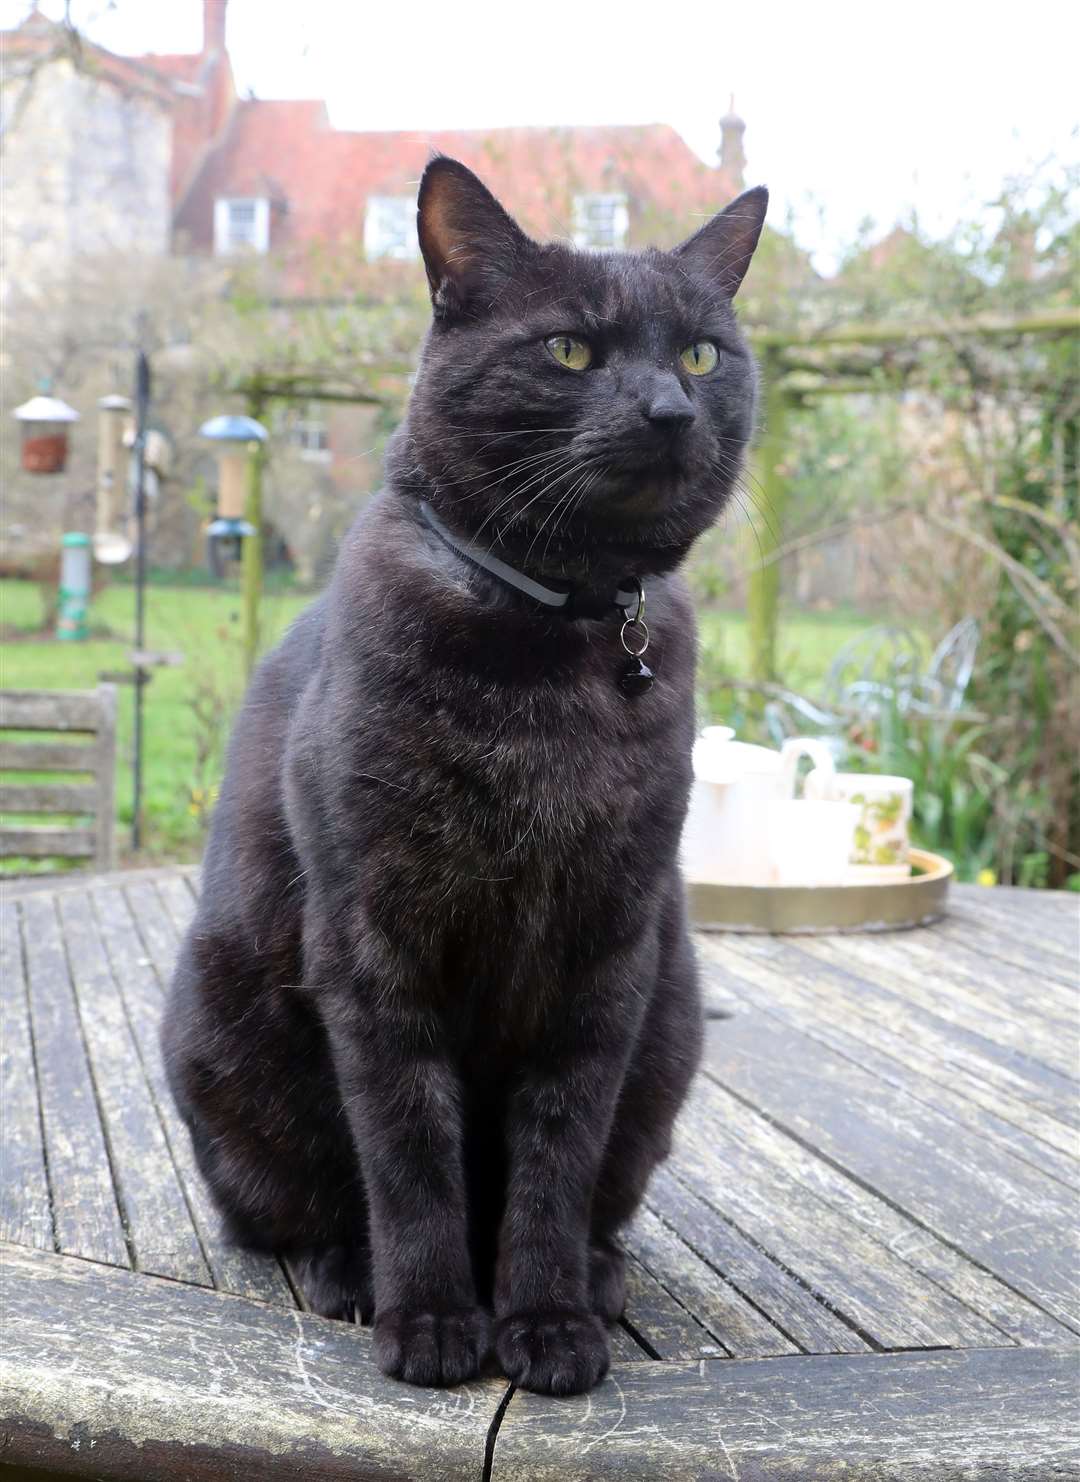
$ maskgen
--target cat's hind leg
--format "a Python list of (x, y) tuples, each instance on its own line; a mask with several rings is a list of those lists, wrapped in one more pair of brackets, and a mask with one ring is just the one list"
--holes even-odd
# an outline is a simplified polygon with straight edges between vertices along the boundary
[(624, 1312), (626, 1298), (625, 1253), (609, 1238), (592, 1239), (589, 1248), (589, 1285), (591, 1310), (607, 1324), (611, 1325), (618, 1321)]
[(369, 1249), (365, 1240), (353, 1244), (315, 1247), (292, 1253), (290, 1265), (311, 1310), (323, 1316), (358, 1323), (371, 1324), (374, 1314), (374, 1296)]
[(333, 1093), (335, 1084), (321, 1022), (287, 985), (296, 978), (285, 962), (256, 976), (250, 964), (257, 954), (229, 938), (204, 931), (183, 943), (161, 1042), (175, 1099), (189, 1128), (195, 1157), (221, 1214), (225, 1232), (235, 1244), (287, 1257), (305, 1298), (315, 1312), (333, 1317), (369, 1319), (373, 1307), (365, 1193), (356, 1156)]

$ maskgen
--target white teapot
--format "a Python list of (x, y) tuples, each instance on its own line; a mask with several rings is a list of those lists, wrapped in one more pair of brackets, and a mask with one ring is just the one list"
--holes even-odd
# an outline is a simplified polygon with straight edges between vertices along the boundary
[(765, 884), (772, 879), (768, 804), (794, 798), (799, 757), (807, 754), (822, 773), (835, 770), (828, 744), (812, 738), (789, 738), (780, 751), (735, 740), (730, 727), (707, 726), (693, 748), (694, 780), (681, 844), (682, 866), (687, 879), (712, 883)]

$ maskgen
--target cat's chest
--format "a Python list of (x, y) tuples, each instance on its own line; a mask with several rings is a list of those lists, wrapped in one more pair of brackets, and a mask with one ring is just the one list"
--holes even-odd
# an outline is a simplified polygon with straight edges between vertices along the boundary
[(424, 789), (464, 882), (478, 877), (520, 888), (524, 880), (551, 882), (576, 876), (586, 861), (594, 872), (623, 870), (639, 836), (657, 813), (675, 807), (684, 785), (689, 741), (684, 699), (657, 685), (653, 693), (630, 697), (617, 690), (617, 676), (600, 672), (579, 685), (542, 688), (526, 695), (474, 694), (469, 703), (445, 704), (434, 717), (424, 766), (432, 785)]

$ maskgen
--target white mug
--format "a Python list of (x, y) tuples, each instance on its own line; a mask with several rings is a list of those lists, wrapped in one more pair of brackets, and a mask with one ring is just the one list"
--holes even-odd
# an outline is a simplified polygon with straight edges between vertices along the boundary
[(805, 793), (807, 798), (826, 799), (854, 804), (859, 810), (850, 860), (852, 877), (863, 881), (901, 879), (910, 876), (909, 839), (913, 800), (913, 785), (910, 779), (894, 776), (815, 770), (806, 778)]
[(690, 879), (727, 884), (768, 884), (772, 877), (766, 811), (770, 801), (791, 799), (795, 791), (799, 757), (807, 754), (821, 772), (833, 768), (832, 755), (825, 743), (813, 738), (790, 738), (779, 751), (734, 740), (730, 727), (708, 727), (694, 747), (694, 780), (681, 848), (683, 868)]

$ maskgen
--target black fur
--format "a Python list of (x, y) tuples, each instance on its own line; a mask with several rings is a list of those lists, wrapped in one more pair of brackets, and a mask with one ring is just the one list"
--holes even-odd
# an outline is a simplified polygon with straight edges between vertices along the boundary
[[(475, 178), (452, 160), (433, 161), (420, 188), (420, 233), (436, 312), (410, 408), (388, 454), (388, 481), (347, 536), (331, 586), (258, 669), (236, 728), (206, 856), (198, 914), (182, 949), (162, 1037), (171, 1081), (206, 1177), (237, 1240), (296, 1257), (314, 1307), (332, 1316), (374, 1317), (376, 1354), (385, 1372), (422, 1384), (451, 1384), (477, 1373), (491, 1347), (507, 1375), (533, 1389), (564, 1394), (593, 1386), (608, 1367), (607, 1324), (622, 1311), (624, 1274), (616, 1238), (661, 1157), (699, 1055), (700, 1011), (676, 854), (689, 785), (695, 643), (692, 607), (675, 567), (727, 500), (752, 426), (756, 383), (730, 304), (760, 232), (765, 192), (749, 192), (675, 253), (589, 254), (529, 241)], [(423, 496), (449, 526), (534, 574), (576, 582), (600, 616), (554, 617), (451, 552), (418, 516)], [(620, 692), (619, 615), (602, 602), (629, 575), (644, 579), (655, 684), (634, 699)], [(558, 331), (588, 339), (595, 355), (588, 371), (567, 371), (544, 345)], [(680, 349), (705, 338), (719, 347), (717, 369), (697, 379), (681, 368)]]

